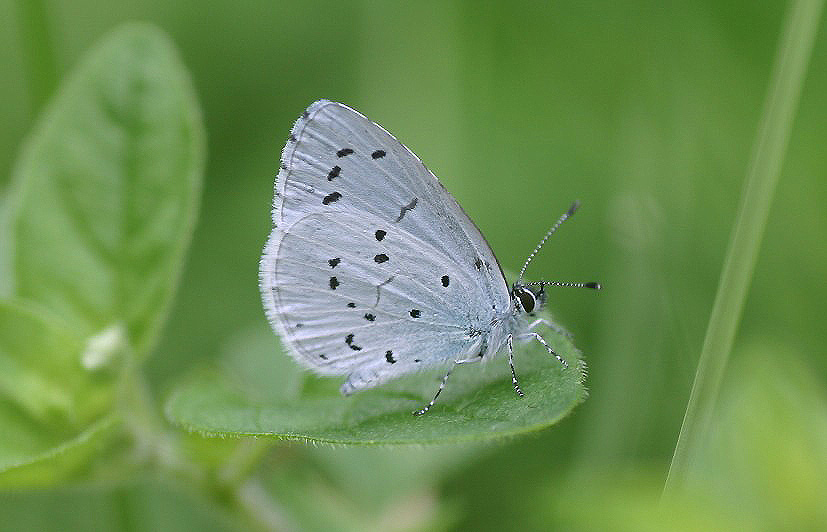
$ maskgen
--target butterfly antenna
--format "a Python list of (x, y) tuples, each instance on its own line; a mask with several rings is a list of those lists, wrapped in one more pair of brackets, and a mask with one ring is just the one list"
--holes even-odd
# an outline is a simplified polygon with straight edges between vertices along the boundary
[(544, 236), (528, 257), (521, 269), (519, 274), (518, 283), (521, 283), (524, 274), (528, 266), (535, 256), (544, 245), (550, 236), (558, 229), (561, 224), (574, 214), (574, 213), (580, 206), (580, 201), (575, 201), (570, 207), (555, 223)]
[(552, 281), (546, 281), (534, 281), (522, 284), (522, 286), (550, 286), (573, 287), (583, 287), (597, 290), (601, 290), (601, 283), (593, 281), (587, 282), (574, 282)]

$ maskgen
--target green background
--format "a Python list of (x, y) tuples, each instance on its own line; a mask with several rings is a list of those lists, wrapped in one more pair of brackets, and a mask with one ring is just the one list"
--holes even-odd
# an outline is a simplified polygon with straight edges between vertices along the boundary
[[(827, 312), (827, 174), (827, 33), (817, 36), (779, 183), (723, 389), (714, 437), (696, 475), (700, 493), (665, 508), (657, 503), (683, 417), (756, 134), (786, 5), (782, 2), (209, 2), (58, 2), (1, 1), (0, 66), (0, 193), (6, 194), (21, 143), (60, 79), (100, 37), (123, 21), (148, 20), (169, 33), (192, 77), (207, 129), (207, 164), (198, 222), (171, 313), (146, 368), (150, 391), (162, 402), (186, 376), (266, 337), (280, 353), (262, 312), (257, 283), (258, 258), (269, 230), (273, 181), (282, 145), (295, 118), (319, 97), (345, 102), (383, 125), (424, 160), (482, 230), (504, 268), (517, 270), (545, 230), (577, 198), (583, 205), (531, 264), (529, 278), (602, 281), (603, 292), (554, 289), (548, 302), (556, 320), (572, 332), (589, 365), (589, 399), (554, 428), (503, 442), (411, 448), (354, 449), (251, 443), (262, 499), (277, 509), (276, 529), (572, 529), (721, 528), (816, 529), (827, 524), (821, 505), (827, 498), (827, 330), (822, 323)], [(130, 475), (103, 474), (44, 490), (0, 492), (0, 528), (126, 528), (243, 527), (249, 524), (187, 483), (149, 468)], [(186, 444), (206, 462), (237, 441), (204, 441), (193, 435)]]

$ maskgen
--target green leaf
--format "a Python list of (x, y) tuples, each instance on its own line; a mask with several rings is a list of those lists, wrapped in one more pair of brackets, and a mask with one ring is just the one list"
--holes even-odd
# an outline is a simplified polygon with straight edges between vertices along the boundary
[[(99, 451), (115, 436), (118, 425), (116, 416), (109, 416), (99, 420), (69, 439), (58, 442), (51, 446), (38, 445), (40, 452), (33, 452), (35, 448), (29, 449), (21, 460), (11, 464), (4, 464), (0, 469), (0, 487), (5, 488), (41, 487), (55, 484), (80, 471), (93, 460)], [(8, 423), (3, 422), (4, 427), (8, 427)], [(14, 434), (14, 428), (9, 432)]]
[(519, 398), (513, 390), (506, 357), (482, 364), (466, 364), (456, 368), (434, 407), (424, 416), (414, 416), (411, 412), (427, 403), (436, 390), (444, 371), (430, 371), (396, 380), (375, 389), (344, 397), (337, 391), (342, 379), (320, 378), (303, 371), (286, 355), (273, 348), (278, 342), (268, 334), (236, 347), (244, 352), (218, 371), (202, 372), (180, 386), (171, 396), (165, 408), (170, 420), (190, 430), (212, 435), (264, 435), (285, 439), (354, 444), (441, 443), (481, 440), (518, 434), (547, 427), (557, 422), (585, 398), (583, 364), (579, 353), (570, 340), (550, 330), (544, 330), (540, 333), (570, 364), (566, 370), (536, 342), (516, 347), (515, 364), (525, 397)]
[[(88, 443), (95, 439), (109, 423), (96, 420), (112, 401), (113, 385), (105, 373), (85, 371), (81, 366), (85, 345), (74, 331), (63, 322), (27, 305), (0, 302), (0, 426), (3, 436), (0, 440), (0, 484), (41, 483), (74, 469), (88, 453)], [(42, 474), (33, 474), (31, 464), (47, 459), (51, 465), (39, 469)]]
[(127, 355), (143, 355), (149, 350), (165, 315), (178, 277), (195, 216), (204, 160), (203, 127), (188, 76), (168, 38), (148, 25), (128, 25), (113, 32), (96, 46), (72, 73), (36, 125), (21, 154), (6, 205), (9, 213), (2, 240), (5, 263), (14, 300), (0, 303), (0, 457), (0, 485), (16, 486), (51, 483), (88, 464), (118, 421), (117, 385), (126, 367)]
[(54, 317), (50, 318), (41, 310), (26, 304), (0, 302), (0, 397), (4, 397), (4, 404), (14, 404), (23, 415), (40, 423), (49, 424), (64, 423), (70, 426), (83, 419), (82, 412), (87, 411), (79, 402), (90, 399), (90, 374), (81, 367), (83, 342), (70, 327)]
[(76, 325), (86, 337), (113, 328), (124, 327), (129, 345), (140, 355), (152, 346), (173, 294), (195, 218), (204, 163), (204, 135), (199, 110), (188, 75), (168, 37), (150, 25), (131, 24), (114, 31), (88, 54), (59, 90), (57, 96), (37, 124), (16, 166), (10, 230), (12, 288), (15, 296), (35, 301)]

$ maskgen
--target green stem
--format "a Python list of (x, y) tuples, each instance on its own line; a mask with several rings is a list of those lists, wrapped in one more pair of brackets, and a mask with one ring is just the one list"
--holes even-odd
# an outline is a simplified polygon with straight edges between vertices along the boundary
[(158, 412), (154, 399), (140, 367), (136, 361), (130, 360), (123, 377), (121, 396), (122, 411), (125, 424), (134, 444), (137, 456), (141, 457), (152, 466), (163, 471), (185, 476), (201, 484), (206, 475), (194, 464), (187, 460), (181, 448), (178, 436), (166, 429), (164, 422)]
[(190, 486), (199, 489), (208, 497), (247, 524), (250, 528), (265, 531), (274, 531), (286, 529), (287, 520), (279, 510), (278, 505), (261, 485), (251, 477), (256, 467), (274, 443), (264, 438), (240, 441), (235, 451), (215, 475), (210, 475), (203, 466), (189, 460), (181, 446), (179, 435), (169, 431), (159, 414), (152, 396), (139, 367), (133, 362), (125, 373), (122, 396), (124, 417), (139, 455), (143, 455), (148, 463), (162, 472), (176, 476)]
[(685, 486), (688, 471), (697, 452), (704, 444), (712, 418), (719, 390), (748, 291), (798, 103), (823, 5), (823, 0), (796, 0), (787, 13), (780, 38), (768, 93), (766, 97), (734, 228), (730, 241), (690, 397), (664, 489), (665, 496)]
[(25, 74), (28, 82), (28, 92), (30, 96), (32, 112), (36, 114), (49, 98), (56, 86), (58, 78), (57, 63), (55, 58), (53, 42), (45, 7), (42, 0), (18, 0), (17, 5), (17, 16), (20, 30), (21, 48), (23, 53)]
[(242, 514), (253, 526), (262, 530), (277, 532), (283, 530), (294, 530), (299, 528), (287, 519), (284, 512), (275, 504), (272, 497), (256, 479), (249, 479), (234, 489), (235, 503)]
[(276, 440), (264, 437), (260, 438), (251, 437), (240, 440), (234, 451), (227, 459), (218, 472), (218, 478), (221, 483), (230, 486), (238, 486), (246, 479), (267, 453), (275, 444)]

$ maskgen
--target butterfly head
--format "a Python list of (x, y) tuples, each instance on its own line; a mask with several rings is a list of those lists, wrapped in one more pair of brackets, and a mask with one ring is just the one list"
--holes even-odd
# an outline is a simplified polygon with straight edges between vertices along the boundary
[(516, 283), (512, 286), (511, 297), (515, 308), (519, 311), (531, 315), (542, 308), (546, 304), (547, 296), (543, 285), (536, 285), (532, 286)]

